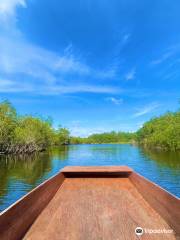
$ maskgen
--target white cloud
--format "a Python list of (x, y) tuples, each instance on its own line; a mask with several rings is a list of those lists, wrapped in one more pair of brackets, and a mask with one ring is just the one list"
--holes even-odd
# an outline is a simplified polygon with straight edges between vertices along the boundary
[(106, 98), (106, 100), (111, 102), (116, 105), (122, 104), (123, 103), (123, 99), (119, 99), (114, 97), (110, 97)]
[(59, 58), (55, 64), (55, 68), (58, 70), (65, 72), (76, 72), (80, 74), (85, 74), (85, 75), (89, 74), (91, 70), (90, 69), (88, 66), (75, 59), (74, 56), (68, 56), (70, 57), (64, 56), (60, 57)]
[(13, 82), (7, 79), (0, 79), (0, 88), (7, 87), (8, 86), (10, 86), (14, 83)]
[(61, 94), (78, 93), (82, 92), (91, 93), (108, 93), (108, 94), (117, 92), (117, 89), (112, 87), (106, 86), (97, 85), (79, 84), (71, 85), (73, 84), (68, 85), (64, 83), (54, 84), (37, 84), (35, 81), (34, 83), (30, 82), (31, 83), (25, 82), (15, 81), (3, 79), (1, 77), (0, 82), (0, 93), (17, 92), (26, 92), (38, 94), (43, 95), (56, 95)]
[(31, 84), (21, 82), (17, 82), (7, 79), (0, 78), (0, 93), (4, 93), (21, 92), (29, 92), (33, 90), (33, 89)]
[[(176, 54), (180, 52), (180, 44), (175, 44), (167, 48), (165, 52), (158, 58), (151, 61), (151, 65), (157, 65), (162, 63), (166, 61), (167, 59), (168, 61), (171, 57), (176, 55)], [(172, 65), (172, 60), (171, 63)], [(177, 58), (176, 60), (178, 60)]]
[(73, 120), (69, 122), (68, 125), (72, 136), (75, 136), (86, 137), (92, 134), (97, 133), (102, 133), (108, 130), (107, 129), (107, 128), (103, 126), (89, 126), (91, 125), (89, 121), (88, 120), (82, 121), (77, 120)]
[(75, 84), (77, 85), (60, 85), (48, 86), (46, 90), (46, 88), (43, 88), (45, 92), (45, 94), (58, 94), (75, 93), (86, 92), (86, 93), (90, 92), (88, 93), (116, 93), (118, 90), (115, 88), (107, 86), (95, 85), (79, 84)]
[[(54, 94), (80, 92), (105, 93), (116, 93), (118, 90), (107, 85), (98, 84), (98, 82), (93, 83), (89, 80), (89, 77), (97, 79), (105, 79), (114, 77), (116, 73), (116, 69), (113, 67), (106, 69), (96, 69), (89, 65), (80, 57), (73, 53), (73, 45), (69, 44), (61, 53), (53, 52), (30, 43), (25, 37), (22, 32), (20, 32), (16, 25), (16, 7), (26, 7), (26, 0), (0, 0), (0, 23), (3, 30), (0, 36), (0, 71), (1, 75), (0, 82), (0, 92), (23, 92), (21, 91), (48, 94)], [(1, 19), (6, 20), (5, 24), (1, 23)]]
[(26, 7), (26, 1), (24, 0), (0, 0), (0, 20), (4, 20), (6, 21), (9, 19), (7, 18), (15, 17), (16, 13), (16, 8), (19, 7)]
[(126, 81), (131, 80), (135, 78), (136, 70), (137, 69), (133, 68), (125, 75), (125, 79), (128, 80)]
[(134, 117), (139, 117), (151, 112), (153, 112), (153, 110), (157, 109), (160, 105), (157, 103), (152, 103), (148, 105), (143, 107), (136, 112), (133, 116)]
[[(60, 55), (56, 53), (31, 44), (18, 34), (12, 37), (0, 36), (0, 71), (2, 76), (8, 76), (12, 83), (13, 89), (7, 86), (7, 85), (0, 89), (1, 92), (20, 91), (29, 89), (37, 93), (39, 88), (43, 90), (41, 92), (47, 91), (52, 94), (53, 93), (85, 92), (104, 93), (115, 93), (116, 89), (109, 86), (98, 85), (98, 83), (92, 84), (93, 83), (88, 83), (86, 77), (91, 76), (97, 78), (107, 78), (115, 74), (109, 70), (99, 70), (93, 69), (78, 58), (66, 51)], [(24, 85), (23, 88), (22, 81)]]
[(106, 131), (108, 129), (100, 127), (94, 128), (93, 127), (91, 128), (78, 126), (74, 126), (70, 128), (70, 129), (72, 136), (88, 137), (90, 135), (96, 133), (102, 133)]
[[(5, 37), (0, 37), (0, 53), (1, 51), (0, 60), (0, 69), (7, 73), (25, 73), (30, 75), (39, 77), (43, 77), (45, 72), (54, 73), (74, 73), (88, 75), (91, 69), (86, 65), (82, 63), (72, 55), (70, 56), (63, 55), (58, 55), (54, 52), (49, 51), (31, 44), (24, 40), (18, 37), (16, 39), (12, 39)], [(39, 74), (42, 73), (42, 76)]]
[(169, 52), (164, 53), (160, 58), (156, 59), (151, 62), (152, 65), (156, 65), (160, 64), (171, 57), (173, 54), (173, 52), (171, 51), (167, 51)]

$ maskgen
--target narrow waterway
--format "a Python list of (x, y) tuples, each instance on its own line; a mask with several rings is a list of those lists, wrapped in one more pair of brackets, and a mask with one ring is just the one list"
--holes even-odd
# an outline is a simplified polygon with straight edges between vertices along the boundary
[(67, 165), (123, 165), (127, 165), (139, 173), (158, 184), (176, 196), (180, 197), (180, 153), (170, 152), (161, 152), (146, 150), (140, 148), (129, 144), (104, 144), (100, 145), (77, 145), (63, 146), (58, 148), (50, 149), (48, 151), (29, 156), (0, 156), (0, 212), (6, 208), (46, 179), (55, 174), (62, 168)]

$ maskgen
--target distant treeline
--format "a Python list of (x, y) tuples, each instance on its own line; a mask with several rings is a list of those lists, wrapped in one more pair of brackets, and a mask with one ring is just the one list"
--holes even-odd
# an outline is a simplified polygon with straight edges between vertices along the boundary
[(28, 115), (24, 116), (19, 116), (14, 108), (9, 101), (4, 101), (0, 103), (0, 153), (29, 153), (44, 150), (51, 146), (73, 144), (85, 144), (118, 143), (136, 143), (148, 147), (170, 150), (177, 151), (175, 150), (180, 150), (180, 111), (174, 112), (169, 112), (159, 117), (152, 119), (144, 124), (143, 127), (134, 133), (124, 132), (115, 132), (115, 131), (96, 134), (93, 134), (85, 138), (70, 136), (70, 131), (66, 128), (59, 127), (58, 129), (53, 129), (51, 119), (45, 119)]
[(141, 145), (145, 147), (152, 148), (167, 150), (175, 151), (180, 150), (180, 111), (175, 112), (169, 112), (159, 117), (154, 118), (146, 122), (138, 131), (134, 133), (118, 132), (114, 132), (114, 131), (107, 133), (93, 134), (86, 138), (72, 137), (71, 142), (75, 144), (88, 143), (135, 143)]
[(95, 144), (112, 143), (127, 143), (134, 142), (136, 138), (136, 133), (122, 132), (117, 132), (113, 131), (111, 132), (107, 132), (103, 133), (93, 134), (86, 138), (76, 137), (71, 137), (71, 143), (74, 144)]

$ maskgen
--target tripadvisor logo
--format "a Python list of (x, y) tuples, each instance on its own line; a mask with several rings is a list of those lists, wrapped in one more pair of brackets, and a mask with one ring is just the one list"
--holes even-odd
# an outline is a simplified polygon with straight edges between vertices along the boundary
[(141, 227), (137, 227), (135, 230), (135, 234), (139, 236), (143, 234), (144, 231), (143, 230)]

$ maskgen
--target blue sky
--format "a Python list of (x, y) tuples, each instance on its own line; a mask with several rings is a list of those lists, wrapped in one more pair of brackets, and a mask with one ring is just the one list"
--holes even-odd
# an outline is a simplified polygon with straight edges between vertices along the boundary
[(9, 99), (17, 109), (20, 114), (30, 114), (46, 116), (52, 116), (55, 128), (59, 123), (71, 129), (73, 135), (85, 136), (92, 133), (115, 130), (134, 131), (141, 127), (143, 123), (154, 116), (160, 115), (168, 110), (175, 111), (178, 107), (178, 101), (180, 94), (180, 2), (168, 0), (141, 0), (137, 1), (133, 0), (52, 0), (0, 0), (0, 100)]

